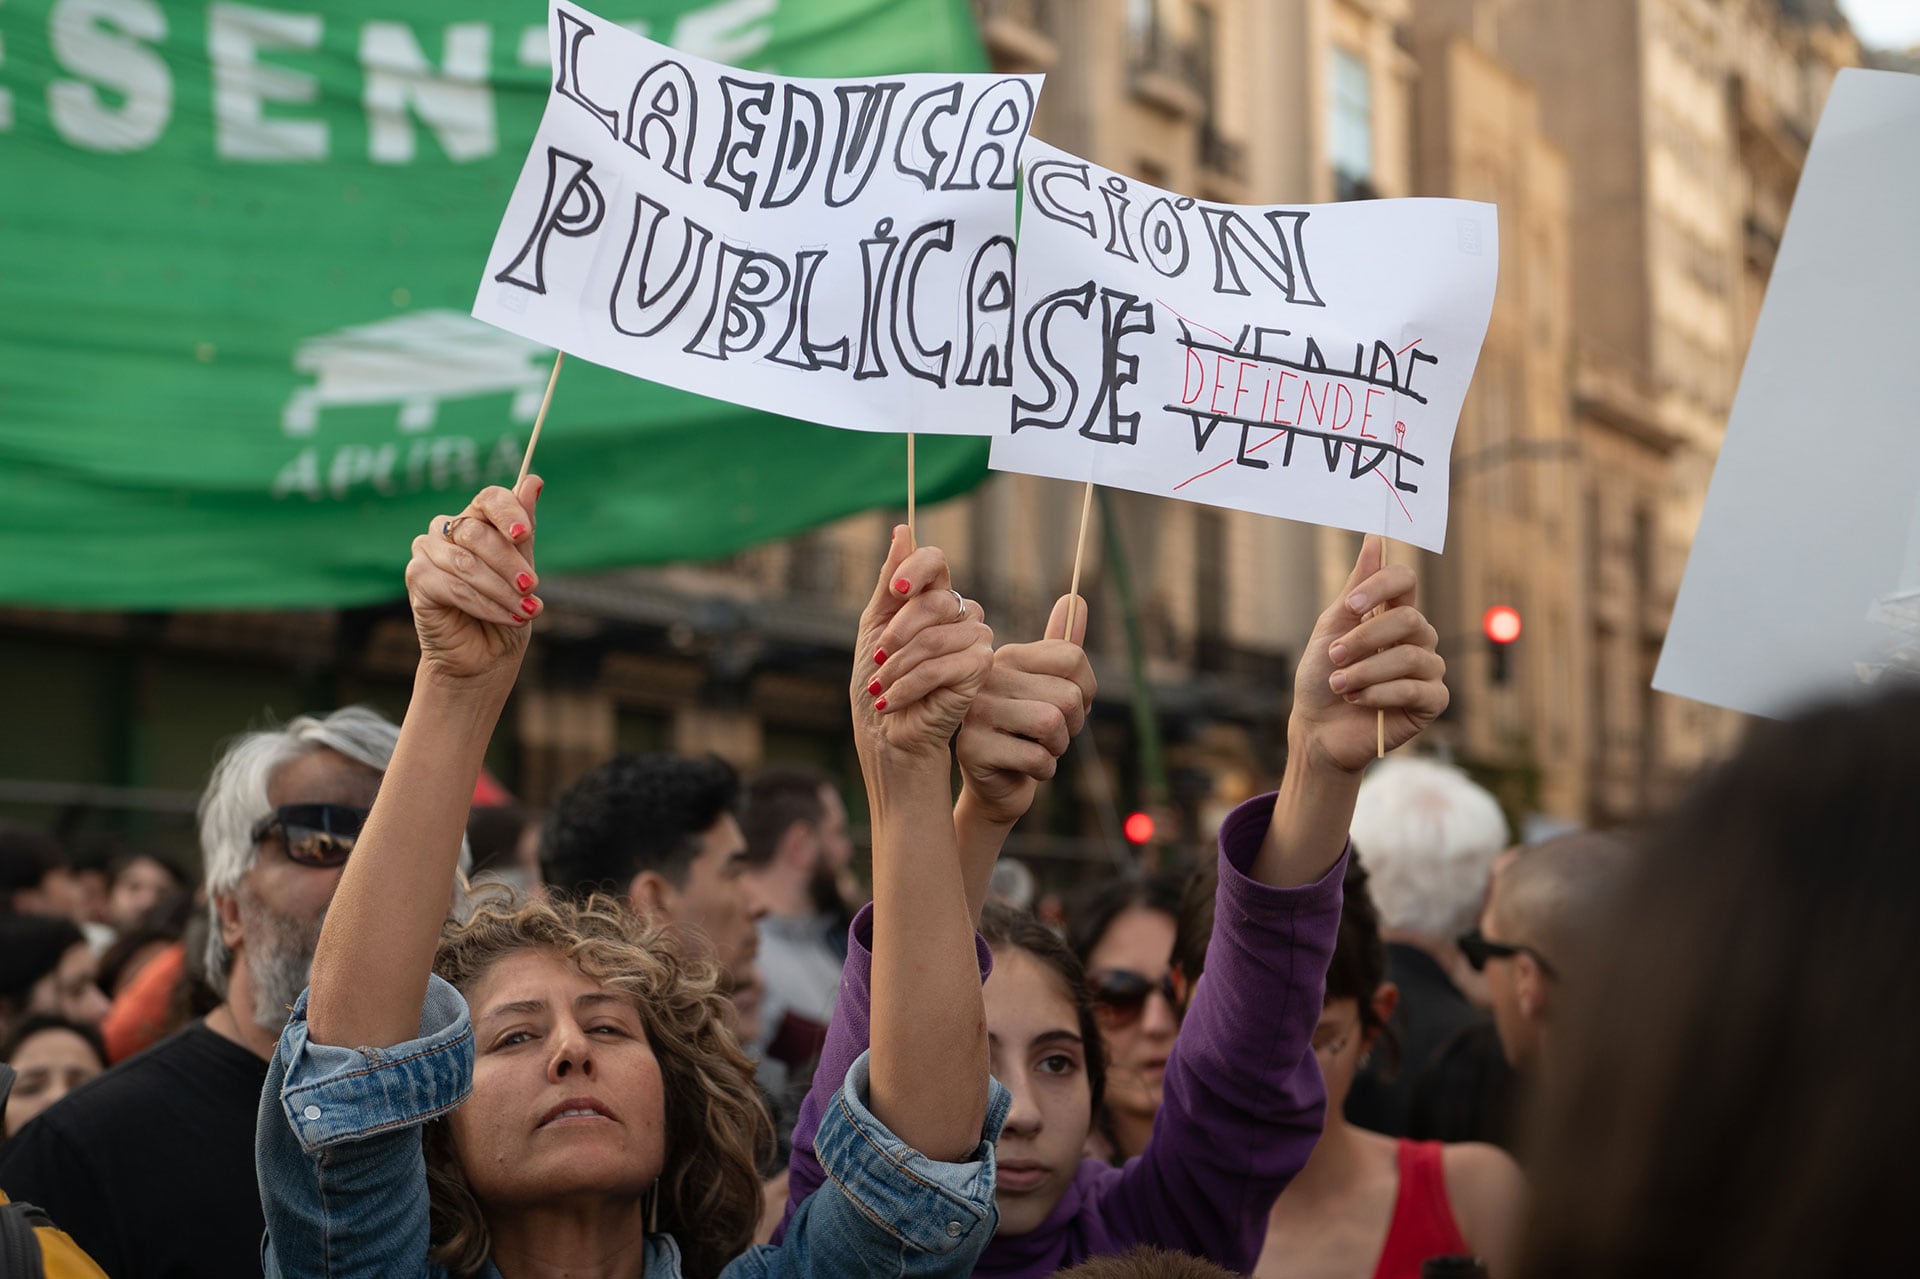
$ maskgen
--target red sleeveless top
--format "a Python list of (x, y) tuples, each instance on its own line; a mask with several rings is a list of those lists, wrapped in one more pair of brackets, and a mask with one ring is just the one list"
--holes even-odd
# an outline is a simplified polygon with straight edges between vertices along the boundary
[(1393, 1215), (1373, 1279), (1418, 1279), (1423, 1261), (1436, 1256), (1469, 1254), (1473, 1251), (1459, 1229), (1448, 1200), (1442, 1162), (1442, 1144), (1434, 1141), (1418, 1142), (1402, 1139), (1398, 1144), (1399, 1185)]

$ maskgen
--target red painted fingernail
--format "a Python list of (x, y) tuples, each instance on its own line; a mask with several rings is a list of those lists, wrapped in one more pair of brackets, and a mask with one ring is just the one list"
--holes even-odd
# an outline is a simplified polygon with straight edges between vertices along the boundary
[(544, 479), (536, 475), (533, 480), (535, 486), (534, 490), (536, 497), (544, 490)]
[(511, 540), (517, 541), (522, 539), (526, 536), (528, 531), (527, 526), (522, 523), (516, 522), (510, 526), (509, 532), (509, 536)]
[(887, 701), (883, 696), (875, 701), (875, 707), (876, 711), (884, 711), (887, 706)]
[(910, 592), (912, 585), (908, 579), (901, 578), (894, 581), (893, 586), (896, 592), (904, 595)]
[(874, 661), (876, 665), (884, 664), (887, 656), (884, 650), (876, 650), (874, 657)]
[(541, 607), (539, 600), (529, 597), (521, 600), (521, 609), (530, 617), (537, 613)]
[(868, 685), (867, 690), (870, 695), (878, 696), (882, 690), (882, 685), (880, 681), (875, 679)]
[(517, 588), (525, 592), (531, 590), (533, 585), (533, 579), (530, 574), (523, 572), (516, 579)]

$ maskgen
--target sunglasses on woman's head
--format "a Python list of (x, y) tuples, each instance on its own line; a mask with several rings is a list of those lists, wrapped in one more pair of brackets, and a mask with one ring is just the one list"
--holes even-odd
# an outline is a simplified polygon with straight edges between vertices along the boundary
[(252, 837), (256, 846), (270, 836), (277, 836), (289, 859), (302, 866), (325, 869), (344, 865), (370, 812), (366, 809), (337, 803), (281, 805), (255, 826)]
[(1106, 970), (1089, 976), (1089, 988), (1096, 1012), (1104, 1022), (1116, 1026), (1128, 1024), (1140, 1017), (1151, 994), (1157, 990), (1174, 1010), (1180, 1009), (1172, 973), (1164, 974), (1157, 981), (1128, 970)]

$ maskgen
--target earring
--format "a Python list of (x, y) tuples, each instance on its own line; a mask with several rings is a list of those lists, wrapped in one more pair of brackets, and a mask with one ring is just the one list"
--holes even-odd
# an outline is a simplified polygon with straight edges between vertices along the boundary
[(658, 1182), (648, 1188), (646, 1195), (646, 1233), (650, 1236), (658, 1234), (658, 1217), (659, 1201)]
[(1369, 1048), (1363, 1054), (1358, 1063), (1359, 1070), (1365, 1070), (1369, 1068), (1371, 1063), (1373, 1050)]

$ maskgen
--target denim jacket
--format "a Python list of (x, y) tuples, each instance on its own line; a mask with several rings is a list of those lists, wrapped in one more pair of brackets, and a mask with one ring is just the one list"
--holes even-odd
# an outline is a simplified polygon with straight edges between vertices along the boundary
[[(401, 1276), (444, 1279), (446, 1270), (429, 1260), (429, 1207), (421, 1125), (461, 1105), (471, 1088), (474, 1053), (468, 1006), (457, 990), (436, 976), (429, 983), (418, 1039), (385, 1048), (346, 1049), (310, 1041), (303, 993), (277, 1046), (263, 1092), (256, 1141), (256, 1163), (267, 1226), (262, 1265), (268, 1277)], [(968, 1275), (995, 1229), (994, 1146), (1010, 1105), (1007, 1090), (994, 1081), (981, 1144), (968, 1164), (937, 1163), (905, 1145), (867, 1109), (867, 1060), (863, 1053), (821, 1123), (816, 1147), (828, 1180), (795, 1217), (781, 1246), (757, 1246), (725, 1268), (724, 1279), (800, 1279), (811, 1276), (939, 1277)], [(669, 1235), (648, 1238), (645, 1260), (646, 1279), (680, 1279), (679, 1248)], [(490, 1279), (499, 1275), (490, 1262), (483, 1273)]]

